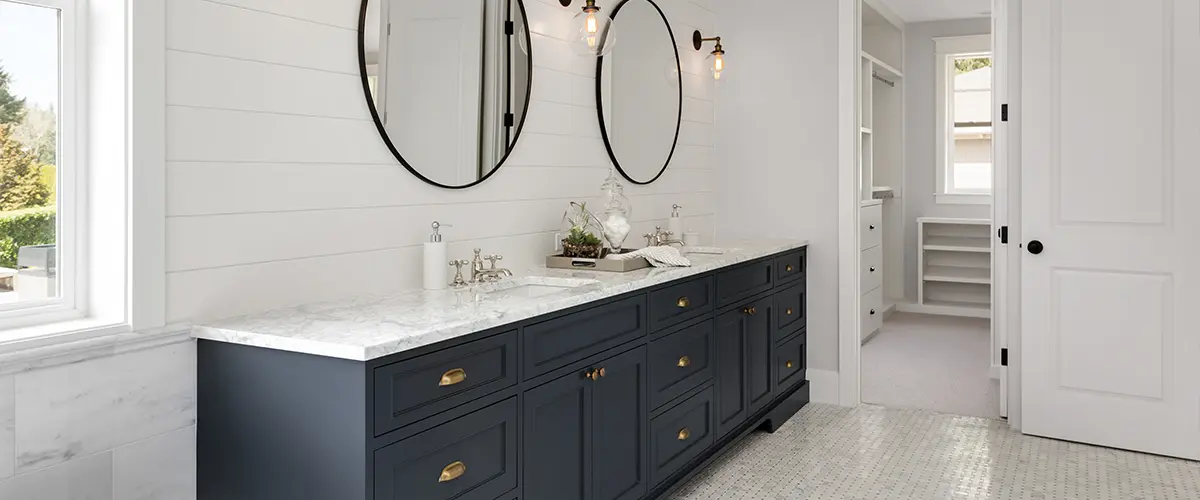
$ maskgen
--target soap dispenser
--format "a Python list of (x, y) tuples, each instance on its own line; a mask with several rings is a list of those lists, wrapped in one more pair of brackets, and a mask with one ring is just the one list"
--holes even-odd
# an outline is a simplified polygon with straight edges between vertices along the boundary
[(424, 290), (445, 290), (448, 286), (447, 270), (448, 254), (447, 243), (443, 241), (439, 228), (450, 227), (434, 220), (431, 225), (432, 231), (428, 242), (424, 243)]
[(681, 205), (675, 204), (668, 222), (668, 230), (671, 234), (669, 238), (672, 241), (683, 241), (684, 231), (683, 222), (679, 211), (682, 207)]

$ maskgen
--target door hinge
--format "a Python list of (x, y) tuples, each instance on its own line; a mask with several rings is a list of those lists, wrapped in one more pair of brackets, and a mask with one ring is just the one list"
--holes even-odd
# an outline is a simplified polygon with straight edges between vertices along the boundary
[(389, 22), (387, 25), (386, 31), (386, 35), (389, 36), (391, 35), (392, 29), (392, 24)]
[(504, 28), (505, 30), (505, 34), (510, 36), (515, 34), (515, 23), (512, 21), (505, 21)]
[(506, 113), (504, 117), (504, 127), (513, 127), (515, 124), (515, 115), (512, 113)]
[(1008, 365), (1008, 349), (1006, 348), (1002, 348), (1001, 351), (1001, 366), (1003, 366), (1007, 367)]
[(1001, 104), (1001, 122), (1009, 122), (1008, 104)]
[(999, 238), (1002, 244), (1008, 244), (1009, 240), (1009, 235), (1008, 226), (1003, 226), (999, 229), (998, 234)]

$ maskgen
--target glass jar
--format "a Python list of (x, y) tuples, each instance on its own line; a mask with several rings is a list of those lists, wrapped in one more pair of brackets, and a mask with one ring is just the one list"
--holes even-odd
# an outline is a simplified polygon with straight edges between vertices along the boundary
[(624, 195), (624, 187), (613, 168), (601, 188), (605, 198), (604, 210), (600, 213), (601, 230), (607, 245), (616, 253), (621, 253), (624, 244), (632, 229), (631, 221), (632, 213), (632, 207), (629, 198)]

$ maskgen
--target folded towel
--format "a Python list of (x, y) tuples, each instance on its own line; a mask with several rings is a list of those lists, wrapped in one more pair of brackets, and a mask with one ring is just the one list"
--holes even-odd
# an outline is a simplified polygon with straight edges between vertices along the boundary
[(644, 258), (649, 261), (652, 266), (657, 267), (690, 267), (691, 263), (677, 248), (666, 246), (654, 246), (627, 253), (610, 255), (606, 258), (616, 260), (626, 260), (638, 258)]

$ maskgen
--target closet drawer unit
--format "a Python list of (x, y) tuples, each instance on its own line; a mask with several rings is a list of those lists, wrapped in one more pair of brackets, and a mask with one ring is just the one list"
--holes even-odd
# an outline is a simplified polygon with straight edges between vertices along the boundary
[(715, 290), (714, 280), (712, 276), (708, 276), (668, 287), (651, 293), (649, 298), (650, 304), (650, 331), (657, 331), (701, 316), (713, 310)]
[(522, 334), (524, 378), (529, 379), (646, 335), (646, 295), (640, 294), (629, 298), (576, 312), (524, 327)]
[(775, 316), (775, 330), (774, 334), (776, 341), (780, 340), (806, 326), (807, 313), (806, 308), (806, 282), (802, 281), (797, 284), (774, 294), (775, 307), (772, 312)]
[(422, 499), (435, 500), (492, 500), (517, 487), (517, 421), (518, 409), (515, 397), (456, 419), (375, 451), (374, 456), (374, 500)]
[(718, 308), (729, 306), (758, 294), (768, 291), (773, 287), (774, 259), (768, 259), (742, 265), (730, 270), (719, 273), (716, 279), (717, 303)]
[(861, 263), (860, 280), (862, 293), (866, 293), (882, 286), (883, 274), (883, 246), (876, 246), (861, 252)]
[(797, 336), (776, 348), (776, 393), (786, 390), (797, 384), (801, 383), (806, 377), (806, 347), (807, 334), (803, 332)]
[(880, 329), (882, 324), (883, 305), (882, 296), (882, 288), (876, 288), (875, 290), (863, 295), (861, 303), (862, 314), (861, 325), (861, 334), (864, 338)]
[(775, 258), (775, 264), (776, 271), (775, 282), (776, 286), (805, 278), (806, 274), (806, 249), (801, 249)]
[(651, 484), (657, 484), (668, 478), (691, 460), (697, 457), (714, 443), (715, 437), (714, 412), (715, 392), (714, 388), (709, 388), (653, 419), (650, 431), (650, 442)]
[(649, 378), (651, 407), (656, 408), (711, 380), (714, 370), (715, 329), (713, 321), (710, 320), (651, 342), (649, 348)]
[(874, 247), (880, 246), (882, 242), (882, 234), (883, 230), (882, 225), (883, 219), (882, 204), (863, 207), (860, 211), (861, 237), (860, 235), (861, 250), (865, 250)]
[(517, 381), (517, 333), (516, 330), (408, 360), (379, 367), (374, 370), (374, 394), (375, 434), (380, 435), (486, 395), (514, 385)]

